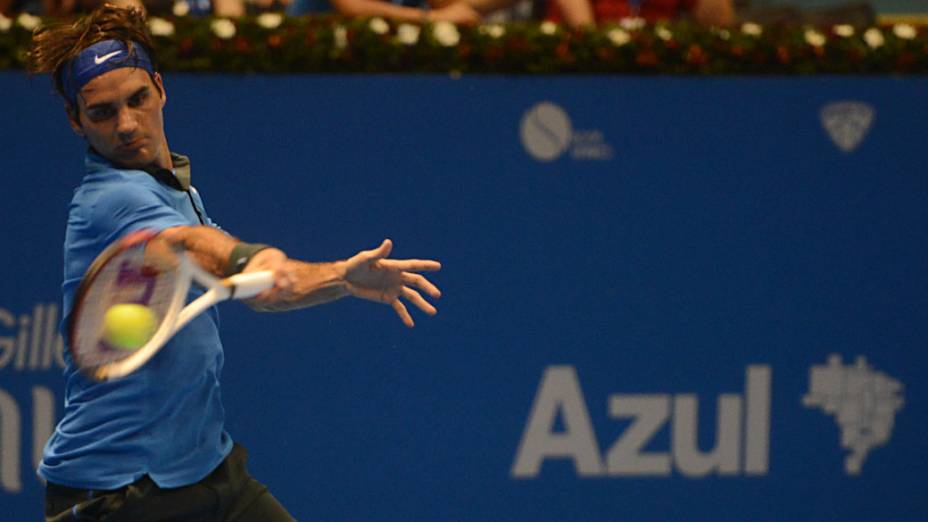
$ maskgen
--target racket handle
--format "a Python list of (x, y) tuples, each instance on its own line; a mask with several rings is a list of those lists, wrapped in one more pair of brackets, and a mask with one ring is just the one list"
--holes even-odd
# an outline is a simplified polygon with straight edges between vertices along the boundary
[(256, 272), (237, 274), (223, 280), (223, 284), (232, 289), (232, 299), (246, 299), (254, 296), (270, 288), (274, 285), (274, 275), (272, 271), (262, 271)]

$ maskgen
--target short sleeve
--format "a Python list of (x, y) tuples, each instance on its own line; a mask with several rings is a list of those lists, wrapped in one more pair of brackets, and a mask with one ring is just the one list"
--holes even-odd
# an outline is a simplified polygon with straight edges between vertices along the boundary
[(106, 242), (109, 243), (129, 233), (143, 229), (150, 229), (158, 231), (177, 226), (190, 225), (187, 218), (170, 205), (165, 196), (159, 193), (158, 187), (147, 183), (126, 183), (111, 184), (97, 193), (91, 212), (91, 222), (99, 228), (100, 235), (107, 237)]

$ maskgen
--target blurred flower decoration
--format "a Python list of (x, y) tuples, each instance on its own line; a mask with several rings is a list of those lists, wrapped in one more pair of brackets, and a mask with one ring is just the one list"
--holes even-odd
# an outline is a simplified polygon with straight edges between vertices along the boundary
[(875, 49), (883, 46), (885, 42), (884, 36), (880, 30), (876, 28), (870, 28), (864, 33), (863, 38), (866, 43), (870, 48)]
[(173, 36), (175, 32), (175, 28), (174, 24), (162, 18), (153, 17), (148, 20), (149, 30), (153, 36), (164, 37), (168, 37)]
[(390, 29), (389, 25), (384, 19), (379, 17), (375, 17), (370, 20), (368, 24), (369, 29), (376, 34), (382, 35), (388, 33)]
[(916, 29), (911, 25), (903, 23), (901, 24), (896, 24), (893, 28), (893, 34), (901, 39), (908, 40), (914, 39), (916, 37), (917, 33)]
[(40, 26), (42, 21), (41, 18), (24, 12), (19, 15), (16, 20), (17, 24), (28, 31), (32, 31), (36, 29)]
[(612, 44), (617, 47), (621, 47), (630, 42), (631, 38), (628, 32), (620, 28), (613, 28), (606, 33), (607, 37)]
[(235, 36), (236, 32), (236, 26), (230, 19), (220, 18), (212, 21), (210, 25), (213, 33), (220, 39), (227, 40)]
[(556, 23), (549, 21), (543, 21), (539, 27), (540, 32), (545, 35), (554, 36), (558, 31), (558, 26)]
[(433, 27), (433, 36), (439, 44), (445, 47), (452, 47), (457, 45), (460, 41), (460, 34), (455, 24), (445, 21), (439, 21)]
[[(151, 17), (147, 23), (156, 40), (161, 66), (168, 71), (251, 73), (361, 73), (534, 74), (580, 73), (611, 74), (928, 74), (928, 31), (925, 25), (901, 24), (858, 28), (844, 24), (827, 27), (764, 26), (748, 22), (729, 29), (704, 27), (683, 20), (649, 25), (639, 18), (625, 18), (618, 23), (574, 31), (550, 22), (530, 22), (460, 26), (446, 22), (420, 24), (391, 22), (381, 17), (347, 18), (331, 15), (288, 17), (272, 13), (234, 19), (186, 16)], [(23, 68), (34, 29), (45, 23), (43, 19), (21, 14), (14, 19), (0, 17), (0, 69)]]
[(506, 31), (504, 26), (501, 24), (489, 24), (485, 25), (478, 26), (478, 33), (486, 35), (491, 38), (496, 39), (500, 38), (505, 35)]
[(826, 43), (826, 37), (822, 34), (814, 30), (810, 29), (805, 31), (804, 36), (804, 40), (810, 45), (814, 47), (823, 47)]
[(751, 22), (747, 22), (741, 25), (741, 32), (747, 35), (751, 36), (760, 37), (763, 33), (763, 28), (758, 24)]
[(843, 38), (850, 38), (855, 34), (855, 30), (853, 26), (845, 24), (840, 24), (833, 27), (833, 33)]
[(419, 26), (410, 24), (401, 24), (397, 29), (397, 41), (404, 45), (410, 46), (414, 45), (418, 42), (421, 29)]
[(283, 23), (284, 19), (283, 15), (279, 13), (267, 12), (269, 13), (263, 13), (257, 16), (256, 23), (261, 27), (268, 30), (273, 30), (278, 28)]

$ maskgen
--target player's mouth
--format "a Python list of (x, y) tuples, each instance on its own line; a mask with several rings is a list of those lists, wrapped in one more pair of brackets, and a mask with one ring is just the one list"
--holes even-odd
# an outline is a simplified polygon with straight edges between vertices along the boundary
[(138, 138), (129, 142), (122, 144), (118, 147), (119, 150), (125, 152), (133, 152), (142, 147), (144, 142), (144, 138)]

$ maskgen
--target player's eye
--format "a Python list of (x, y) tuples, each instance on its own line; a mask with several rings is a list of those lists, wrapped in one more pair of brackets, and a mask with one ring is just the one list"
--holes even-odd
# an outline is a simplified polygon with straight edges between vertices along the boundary
[(88, 118), (92, 121), (97, 122), (103, 121), (110, 118), (115, 114), (115, 110), (113, 108), (108, 106), (102, 107), (95, 107), (88, 110), (87, 113)]
[(143, 104), (148, 97), (148, 90), (143, 90), (138, 92), (131, 97), (128, 104), (132, 107), (137, 107)]

